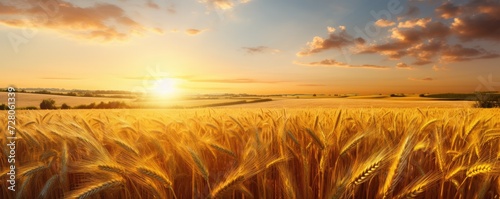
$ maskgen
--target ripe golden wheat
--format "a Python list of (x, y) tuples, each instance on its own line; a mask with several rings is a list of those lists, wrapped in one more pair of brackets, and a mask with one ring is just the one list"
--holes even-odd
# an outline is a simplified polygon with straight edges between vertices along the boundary
[[(7, 191), (7, 172), (10, 165), (5, 158), (0, 159), (0, 171), (6, 171), (0, 175), (0, 198), (238, 198), (493, 198), (500, 195), (500, 111), (496, 109), (360, 109), (214, 109), (158, 110), (18, 111), (17, 116), (17, 133), (16, 150), (17, 184), (15, 193)], [(5, 113), (2, 113), (0, 126), (3, 134), (0, 138), (2, 158), (8, 155)]]

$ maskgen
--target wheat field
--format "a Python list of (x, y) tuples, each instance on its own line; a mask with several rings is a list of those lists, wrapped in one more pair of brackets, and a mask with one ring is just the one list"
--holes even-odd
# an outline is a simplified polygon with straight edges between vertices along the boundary
[(7, 147), (6, 114), (2, 113), (2, 136), (0, 140), (2, 146), (0, 198), (179, 198), (385, 198), (498, 198), (500, 191), (500, 139), (500, 111), (496, 109), (395, 109), (385, 108), (333, 109), (320, 108), (316, 109), (213, 109), (157, 110), (19, 111), (17, 117), (16, 175), (17, 181), (15, 192), (8, 191), (6, 182), (9, 165), (6, 157), (9, 152)]

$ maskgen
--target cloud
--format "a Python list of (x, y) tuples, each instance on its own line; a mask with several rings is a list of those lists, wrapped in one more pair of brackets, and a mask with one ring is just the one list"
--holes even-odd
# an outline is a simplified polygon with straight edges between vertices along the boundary
[(338, 49), (356, 44), (361, 44), (366, 43), (364, 39), (359, 37), (355, 38), (348, 34), (345, 30), (345, 26), (339, 26), (339, 31), (332, 27), (328, 27), (329, 36), (325, 39), (318, 36), (314, 37), (312, 42), (308, 42), (306, 47), (301, 51), (297, 53), (297, 56), (306, 56), (318, 53), (326, 50), (333, 49)]
[(454, 34), (463, 41), (482, 40), (489, 40), (500, 41), (500, 2), (496, 1), (488, 1), (472, 0), (467, 3), (462, 5), (455, 5), (451, 2), (447, 2), (438, 7), (436, 11), (442, 18), (453, 18), (453, 21), (450, 27)]
[(171, 14), (175, 14), (177, 12), (176, 9), (175, 5), (173, 4), (169, 5), (167, 8), (167, 12)]
[(183, 89), (196, 90), (223, 90), (232, 89), (229, 87), (212, 87), (196, 86), (180, 85), (178, 87)]
[(389, 27), (395, 25), (395, 22), (383, 19), (380, 19), (376, 21), (375, 24), (376, 25), (380, 27)]
[(406, 49), (406, 54), (416, 59), (416, 61), (412, 63), (415, 65), (425, 65), (433, 62), (433, 59), (440, 53), (442, 49), (446, 47), (446, 43), (444, 41), (437, 39), (431, 39), (418, 44), (417, 44)]
[(496, 53), (490, 52), (484, 49), (478, 47), (474, 48), (463, 47), (463, 46), (459, 44), (455, 44), (457, 45), (450, 46), (443, 50), (442, 56), (442, 60), (446, 62), (457, 62), (468, 61), (478, 59), (489, 59), (496, 58), (500, 57), (500, 55)]
[(415, 18), (417, 19), (413, 19), (402, 22), (399, 22), (398, 27), (399, 28), (412, 28), (416, 26), (425, 27), (430, 21), (431, 23), (431, 18)]
[(128, 76), (122, 77), (120, 78), (131, 80), (147, 80), (152, 79), (150, 80), (157, 79), (162, 79), (167, 78), (171, 79), (188, 80), (193, 78), (193, 76), (189, 75), (160, 75), (154, 74), (156, 75), (148, 76), (150, 75), (142, 76)]
[(297, 86), (312, 87), (321, 87), (326, 86), (328, 85), (322, 84), (298, 84)]
[(386, 56), (390, 59), (397, 60), (407, 56), (417, 59), (411, 64), (418, 65), (423, 65), (432, 63), (434, 59), (439, 53), (445, 44), (446, 46), (445, 40), (450, 34), (449, 28), (441, 22), (431, 22), (430, 19), (416, 19), (402, 22), (396, 27), (391, 29), (390, 41), (384, 43), (365, 45), (358, 48), (358, 54), (380, 54)]
[(434, 79), (430, 77), (422, 78), (415, 78), (409, 77), (408, 79), (412, 81), (433, 81)]
[(318, 62), (312, 62), (306, 63), (298, 62), (294, 62), (294, 64), (306, 66), (315, 67), (321, 66), (322, 67), (335, 67), (354, 68), (358, 68), (377, 69), (387, 69), (391, 67), (375, 65), (370, 64), (356, 65), (351, 65), (346, 63), (335, 61), (337, 60), (331, 59), (325, 59)]
[(439, 66), (435, 64), (436, 65), (433, 65), (432, 69), (435, 71), (445, 71), (449, 69), (445, 66)]
[(211, 6), (217, 9), (226, 10), (232, 9), (232, 8), (238, 4), (244, 4), (250, 2), (250, 0), (241, 0), (237, 1), (231, 0), (201, 0), (201, 2)]
[(446, 2), (440, 6), (435, 9), (436, 13), (441, 17), (447, 19), (455, 17), (459, 14), (460, 10), (460, 8), (452, 3), (450, 2)]
[(196, 35), (200, 34), (205, 31), (207, 30), (193, 29), (187, 29), (185, 32), (186, 34), (191, 35)]
[(410, 66), (405, 63), (401, 62), (396, 64), (396, 68), (401, 69), (408, 69), (410, 70), (414, 68)]
[(84, 78), (80, 78), (64, 77), (42, 77), (39, 79), (52, 80), (81, 80)]
[(362, 68), (377, 69), (388, 69), (391, 67), (385, 66), (376, 65), (370, 64), (364, 64), (362, 65), (351, 65), (348, 67), (355, 68)]
[(419, 14), (420, 13), (420, 9), (418, 7), (414, 6), (409, 6), (407, 12), (406, 11), (405, 16), (415, 16)]
[(411, 45), (411, 43), (402, 42), (398, 41), (392, 41), (394, 42), (390, 42), (381, 44), (373, 44), (364, 46), (359, 49), (357, 53), (360, 54), (378, 54), (385, 55), (392, 59), (399, 59), (407, 55), (406, 48), (409, 48)]
[(271, 53), (273, 54), (281, 52), (279, 51), (281, 50), (271, 48), (266, 46), (257, 46), (255, 47), (242, 47), (242, 48), (245, 52), (249, 54), (266, 53)]
[(6, 15), (19, 14), (23, 11), (22, 10), (14, 6), (6, 5), (1, 2), (0, 3), (0, 15)]
[(192, 78), (194, 79), (189, 79), (189, 81), (193, 82), (212, 83), (265, 83), (270, 84), (281, 83), (284, 81), (270, 81), (253, 79), (245, 78), (227, 79), (196, 79)]
[[(20, 5), (8, 5), (0, 3), (0, 25), (17, 28), (34, 27), (54, 30), (62, 34), (84, 39), (105, 41), (116, 40), (123, 40), (127, 39), (132, 35), (142, 34), (153, 29), (148, 27), (129, 17), (122, 8), (112, 4), (102, 3), (97, 3), (88, 7), (80, 7), (68, 2), (64, 2), (57, 5), (45, 5), (37, 3), (27, 3)], [(47, 7), (51, 7), (50, 12), (47, 12)]]
[(130, 76), (122, 77), (123, 79), (134, 80), (150, 80), (167, 78), (171, 79), (175, 79), (192, 82), (201, 83), (237, 83), (241, 84), (248, 83), (263, 83), (272, 84), (286, 82), (286, 81), (269, 80), (265, 80), (249, 78), (204, 78), (196, 76), (188, 75), (154, 75), (153, 77), (143, 76)]
[(165, 31), (163, 29), (156, 27), (151, 30), (159, 34), (163, 34)]
[(458, 18), (455, 18), (451, 26), (453, 31), (462, 41), (481, 40), (491, 40), (500, 41), (500, 17), (494, 17), (488, 14), (481, 13), (471, 16), (466, 16)]
[(425, 39), (443, 39), (450, 35), (450, 28), (441, 22), (425, 22), (426, 20), (419, 25), (419, 19), (413, 26), (407, 27), (399, 27), (401, 24), (398, 25), (398, 28), (394, 28), (391, 30), (392, 34), (391, 37), (397, 40), (405, 42), (419, 42)]
[[(397, 18), (397, 25), (383, 19), (376, 21), (375, 26), (380, 27), (392, 27), (388, 29), (379, 29), (386, 32), (378, 35), (389, 35), (372, 41), (366, 41), (362, 38), (355, 38), (346, 33), (346, 28), (341, 26), (339, 31), (334, 28), (328, 27), (329, 38), (314, 37), (312, 41), (307, 43), (307, 48), (296, 54), (300, 56), (307, 56), (331, 49), (340, 49), (348, 46), (348, 51), (354, 54), (376, 54), (384, 56), (392, 60), (399, 60), (406, 57), (413, 58), (412, 66), (419, 65), (426, 65), (434, 63), (460, 62), (481, 59), (488, 59), (499, 58), (500, 54), (482, 48), (466, 46), (468, 42), (479, 40), (496, 42), (500, 41), (500, 2), (488, 0), (470, 0), (456, 5), (449, 1), (434, 8), (435, 13), (440, 17), (433, 18), (429, 17), (423, 18), (417, 17), (418, 7), (409, 7), (407, 14)], [(324, 61), (308, 63), (307, 65), (330, 65), (345, 66), (337, 62), (328, 64)], [(457, 45), (456, 37), (461, 44)]]
[(160, 8), (158, 4), (157, 4), (152, 0), (147, 0), (146, 5), (148, 7), (154, 9), (158, 9)]

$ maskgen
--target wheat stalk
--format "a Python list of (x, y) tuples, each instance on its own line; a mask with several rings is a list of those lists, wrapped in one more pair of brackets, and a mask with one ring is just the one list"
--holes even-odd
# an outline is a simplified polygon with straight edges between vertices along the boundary
[(46, 198), (48, 193), (52, 187), (54, 183), (59, 177), (59, 176), (60, 175), (56, 174), (54, 175), (45, 182), (45, 184), (40, 192), (39, 197), (41, 199)]
[(60, 160), (61, 158), (61, 166), (60, 175), (59, 175), (61, 183), (63, 184), (65, 189), (69, 188), (68, 187), (67, 178), (68, 160), (68, 154), (67, 143), (64, 141), (63, 143), (61, 155)]
[(123, 180), (121, 179), (115, 179), (108, 181), (97, 184), (92, 186), (88, 186), (87, 188), (84, 188), (72, 195), (70, 198), (81, 199), (89, 198), (91, 196), (103, 191), (114, 187), (123, 186), (124, 184)]
[(117, 139), (113, 139), (114, 142), (121, 147), (127, 151), (128, 151), (136, 155), (139, 155), (139, 153), (136, 149), (122, 141)]
[(448, 180), (455, 176), (455, 175), (461, 171), (462, 171), (466, 169), (466, 167), (462, 166), (458, 166), (456, 167), (452, 170), (451, 170), (446, 174), (445, 179), (446, 180)]
[(233, 157), (236, 157), (236, 154), (232, 151), (217, 144), (213, 143), (209, 143), (210, 146), (217, 150), (227, 154)]
[(324, 149), (326, 147), (322, 140), (311, 130), (312, 129), (306, 128), (307, 133), (311, 136), (317, 145), (322, 149)]
[(403, 189), (399, 195), (394, 198), (415, 198), (420, 194), (424, 192), (426, 187), (428, 187), (439, 180), (442, 176), (443, 175), (439, 172), (432, 172), (418, 178), (409, 184), (404, 188)]
[(44, 170), (48, 168), (47, 166), (42, 164), (43, 165), (40, 165), (29, 167), (20, 172), (20, 175), (24, 177), (33, 175), (34, 174), (40, 171)]
[(160, 182), (167, 187), (171, 187), (172, 186), (172, 182), (164, 175), (161, 173), (149, 168), (145, 167), (139, 167), (138, 166), (137, 171), (150, 177)]
[(340, 156), (342, 156), (349, 150), (355, 146), (360, 142), (361, 142), (364, 137), (367, 134), (363, 133), (362, 134), (355, 137), (349, 141), (341, 148), (340, 152)]
[(290, 137), (295, 144), (300, 145), (297, 139), (293, 134), (291, 131), (287, 131), (287, 135), (289, 135), (286, 137)]
[(207, 168), (201, 159), (198, 155), (198, 154), (193, 151), (192, 149), (188, 148), (188, 150), (192, 158), (195, 163), (195, 164), (198, 169), (198, 170), (206, 181), (208, 182), (208, 178), (209, 174)]
[(209, 198), (216, 198), (221, 195), (225, 193), (227, 190), (236, 185), (244, 181), (245, 179), (243, 175), (235, 175), (231, 177), (222, 182), (216, 186), (214, 188), (211, 192), (209, 196)]
[(24, 181), (21, 185), (19, 189), (18, 191), (17, 189), (16, 199), (19, 199), (24, 198), (22, 197), (25, 192), (27, 185), (28, 187), (31, 180), (34, 177), (30, 175), (28, 177), (24, 179)]
[(98, 167), (97, 168), (104, 171), (112, 172), (123, 175), (125, 174), (125, 169), (120, 166), (116, 165), (108, 164), (100, 164), (96, 166)]
[(406, 165), (407, 159), (414, 145), (413, 134), (408, 134), (399, 145), (398, 149), (395, 154), (393, 162), (390, 167), (387, 176), (380, 193), (384, 198), (390, 195), (398, 182), (401, 176), (403, 170)]

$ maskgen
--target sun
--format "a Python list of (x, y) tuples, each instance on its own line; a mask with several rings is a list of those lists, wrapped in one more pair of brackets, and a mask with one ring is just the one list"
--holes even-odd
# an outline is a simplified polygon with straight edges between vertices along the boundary
[(175, 80), (171, 78), (161, 78), (163, 79), (158, 79), (154, 81), (152, 88), (151, 88), (154, 94), (161, 97), (167, 97), (175, 95), (177, 91), (176, 84)]

